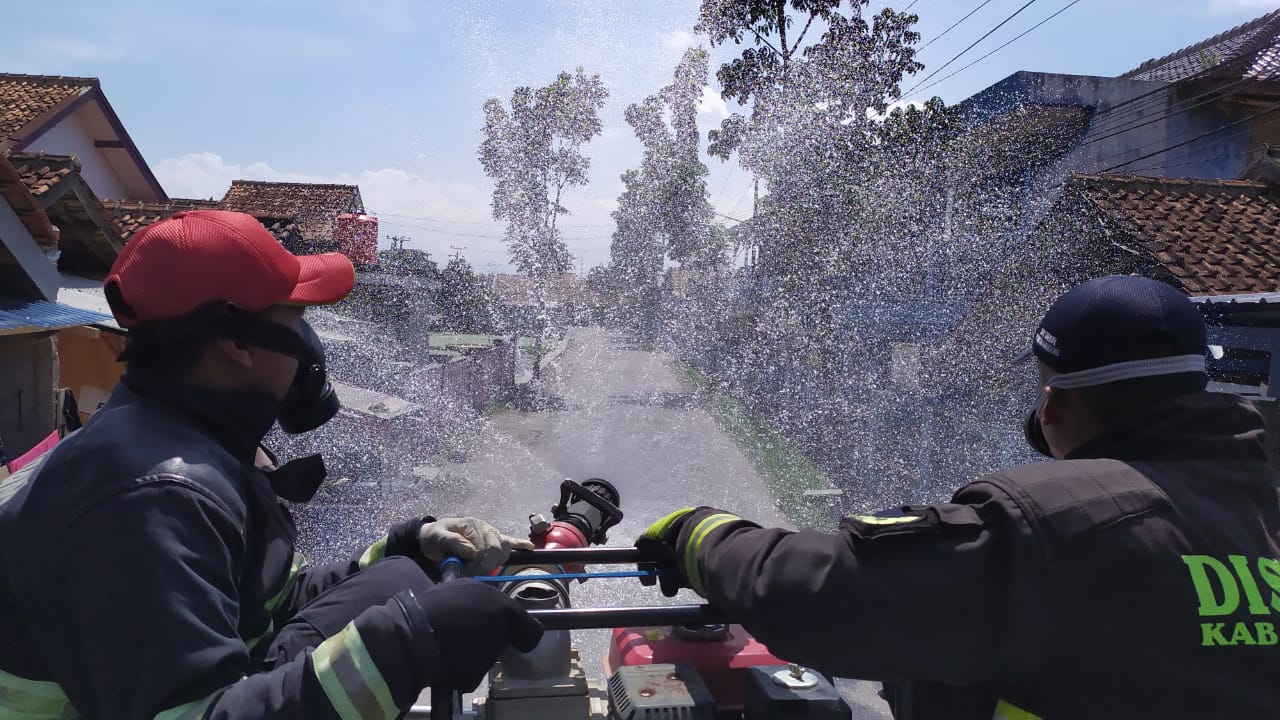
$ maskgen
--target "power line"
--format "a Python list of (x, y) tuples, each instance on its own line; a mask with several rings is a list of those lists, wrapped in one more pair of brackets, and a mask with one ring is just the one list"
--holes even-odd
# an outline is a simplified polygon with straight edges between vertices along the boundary
[[(1140, 94), (1113, 106), (1107, 110), (1107, 115), (1101, 119), (1097, 130), (1110, 129), (1139, 116), (1147, 110), (1161, 104), (1165, 100), (1159, 95), (1167, 95), (1171, 89), (1171, 85), (1163, 84), (1161, 86)], [(1180, 84), (1202, 78), (1212, 74), (1223, 72), (1226, 68), (1245, 65), (1247, 59), (1252, 58), (1257, 53), (1250, 53), (1222, 64), (1214, 65), (1207, 65), (1197, 72), (1179, 79)], [(1227, 85), (1200, 94), (1197, 98), (1216, 92), (1223, 93), (1240, 85), (1255, 80), (1247, 75)], [(1134, 105), (1125, 114), (1116, 111)]]
[[(504, 226), (497, 222), (465, 221), (447, 220), (423, 216), (418, 216), (384, 212), (369, 211), (371, 214), (390, 217), (396, 217), (426, 221), (444, 224), (459, 224), (482, 225), (492, 227)], [(589, 228), (612, 227), (612, 224), (558, 224), (559, 227)]]
[(993, 28), (938, 68), (932, 73), (920, 81), (903, 95), (908, 95), (961, 57), (978, 44), (994, 33), (1038, 0), (1029, 0), (1024, 5)]
[(1189, 139), (1131, 160), (1108, 167), (1101, 173), (1108, 173), (1112, 171), (1170, 151), (1187, 145), (1191, 143), (1217, 133), (1276, 112), (1280, 112), (1280, 106), (1276, 106), (1246, 117), (1224, 126), (1206, 132)]
[(928, 47), (941, 38), (946, 35), (974, 14), (991, 2), (993, 0), (984, 0), (980, 4), (941, 33), (933, 38), (918, 49), (921, 51)]
[[(505, 240), (504, 236), (486, 235), (459, 232), (417, 224), (395, 221), (391, 221), (391, 224), (401, 227), (407, 227), (424, 230), (454, 237), (464, 237), (491, 240)], [(568, 236), (563, 239), (571, 241), (593, 241), (609, 239), (609, 236), (602, 236), (582, 237)]]
[[(1115, 129), (1108, 133), (1091, 139), (1081, 144), (1083, 147), (1162, 121), (1217, 101), (1230, 86), (1220, 88), (1216, 88), (1189, 99), (1183, 102), (1192, 102), (1204, 98), (1201, 102), (1176, 110), (1171, 108), (1169, 112), (1147, 121)], [(1244, 80), (1231, 84), (1234, 85), (1238, 84)], [(1183, 103), (1175, 103), (1175, 106)]]
[(974, 61), (954, 72), (922, 88), (926, 90), (970, 68), (1010, 45), (1055, 18), (1080, 1), (1081, 0), (1073, 0), (1065, 6), (1035, 25), (998, 47)]

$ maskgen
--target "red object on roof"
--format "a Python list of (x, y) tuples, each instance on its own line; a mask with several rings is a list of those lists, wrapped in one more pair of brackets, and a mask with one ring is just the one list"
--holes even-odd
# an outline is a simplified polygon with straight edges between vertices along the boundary
[(378, 232), (378, 221), (376, 217), (360, 214), (343, 213), (338, 216), (335, 238), (338, 243), (339, 252), (345, 255), (358, 267), (372, 267), (378, 264), (377, 248)]

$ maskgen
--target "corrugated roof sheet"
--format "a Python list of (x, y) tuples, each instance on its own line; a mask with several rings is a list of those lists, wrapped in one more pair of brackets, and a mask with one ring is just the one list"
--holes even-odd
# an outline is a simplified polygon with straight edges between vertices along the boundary
[(76, 308), (64, 304), (18, 296), (0, 295), (0, 334), (13, 334), (50, 330), (112, 321), (111, 317), (100, 313)]

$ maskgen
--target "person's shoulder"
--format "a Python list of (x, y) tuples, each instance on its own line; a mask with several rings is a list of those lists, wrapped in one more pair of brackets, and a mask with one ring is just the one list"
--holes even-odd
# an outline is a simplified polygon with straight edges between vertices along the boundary
[(196, 492), (209, 498), (233, 515), (242, 515), (244, 505), (243, 476), (250, 469), (197, 428), (168, 414), (153, 412), (143, 404), (118, 407), (108, 416), (92, 419), (86, 426), (57, 445), (39, 471), (37, 482), (56, 484), (66, 496), (79, 498), (82, 502), (101, 502), (142, 488), (179, 493)]
[(1161, 512), (1171, 507), (1171, 501), (1159, 486), (1133, 467), (1120, 461), (1108, 459), (1075, 459), (1040, 462), (1017, 466), (978, 478), (958, 491), (954, 500), (967, 503), (995, 503), (1007, 509), (1010, 514), (1021, 516), (1038, 531), (1065, 541), (1081, 534), (1111, 527), (1128, 519)]

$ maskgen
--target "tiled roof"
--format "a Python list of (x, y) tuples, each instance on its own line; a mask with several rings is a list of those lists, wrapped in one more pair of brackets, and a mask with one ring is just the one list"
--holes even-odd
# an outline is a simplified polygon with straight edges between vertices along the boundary
[(1280, 225), (1280, 192), (1275, 185), (1254, 181), (1167, 179), (1132, 176), (1094, 176), (1073, 174), (1067, 186), (1082, 194), (1101, 212), (1113, 231), (1123, 232), (1192, 295), (1268, 292), (1280, 290), (1280, 245), (1275, 234)]
[(53, 245), (53, 229), (49, 219), (42, 210), (18, 171), (4, 154), (0, 152), (0, 199), (8, 204), (19, 217), (32, 236), (43, 244)]
[(259, 218), (276, 220), (289, 219), (296, 223), (303, 239), (308, 242), (331, 241), (339, 214), (351, 212), (363, 213), (364, 209), (357, 185), (272, 182), (235, 180), (219, 205), (222, 209), (245, 212)]
[(32, 194), (37, 200), (55, 190), (58, 184), (79, 173), (80, 165), (75, 156), (49, 155), (42, 153), (9, 153), (8, 158), (10, 163), (18, 173)]
[(1149, 61), (1118, 77), (1135, 80), (1176, 82), (1195, 77), (1226, 79), (1252, 78), (1259, 79), (1280, 79), (1280, 9), (1167, 56)]
[(41, 76), (0, 73), (0, 149), (9, 147), (25, 137), (24, 129), (38, 125), (84, 93), (93, 90), (97, 85), (97, 80), (90, 78)]
[(175, 198), (166, 203), (159, 203), (127, 200), (105, 201), (102, 204), (107, 213), (120, 226), (126, 240), (142, 228), (182, 210), (215, 209), (219, 207), (217, 201)]

